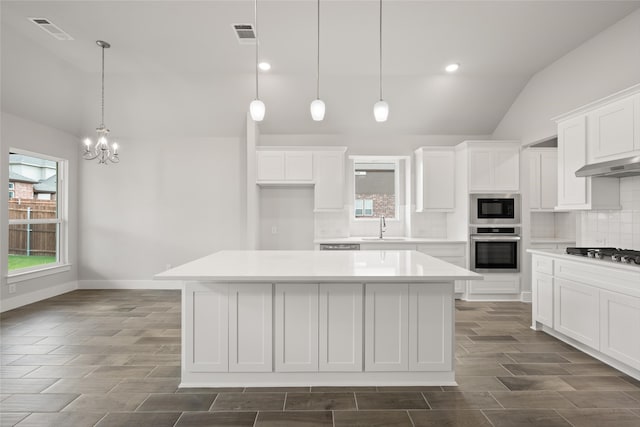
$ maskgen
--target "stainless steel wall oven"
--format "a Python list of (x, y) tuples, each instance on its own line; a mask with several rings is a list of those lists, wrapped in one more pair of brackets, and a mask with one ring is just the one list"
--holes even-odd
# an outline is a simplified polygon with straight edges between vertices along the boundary
[(480, 273), (516, 273), (520, 271), (520, 227), (501, 226), (489, 227), (470, 227), (470, 252), (471, 270)]

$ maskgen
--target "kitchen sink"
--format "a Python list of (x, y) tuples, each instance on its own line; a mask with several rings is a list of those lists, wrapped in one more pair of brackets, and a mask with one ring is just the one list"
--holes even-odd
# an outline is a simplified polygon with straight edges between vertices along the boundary
[(381, 238), (377, 237), (365, 237), (361, 239), (363, 240), (370, 241), (404, 241), (407, 239), (404, 237), (385, 237)]

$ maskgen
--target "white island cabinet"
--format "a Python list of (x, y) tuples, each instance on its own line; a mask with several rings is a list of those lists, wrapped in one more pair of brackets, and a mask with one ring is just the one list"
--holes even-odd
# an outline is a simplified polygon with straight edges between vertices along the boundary
[(416, 251), (222, 251), (157, 275), (156, 279), (183, 281), (182, 332), (182, 387), (282, 386), (435, 385), (455, 385), (454, 366), (454, 281), (482, 279), (480, 275)]

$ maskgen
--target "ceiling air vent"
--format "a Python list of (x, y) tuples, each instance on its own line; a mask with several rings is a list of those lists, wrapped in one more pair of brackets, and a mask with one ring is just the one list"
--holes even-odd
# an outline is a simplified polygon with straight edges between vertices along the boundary
[(234, 31), (238, 40), (240, 44), (255, 44), (255, 34), (254, 29), (252, 24), (233, 24)]
[(73, 37), (72, 37), (64, 31), (47, 19), (45, 18), (29, 18), (29, 20), (38, 26), (53, 37), (58, 40), (73, 40)]

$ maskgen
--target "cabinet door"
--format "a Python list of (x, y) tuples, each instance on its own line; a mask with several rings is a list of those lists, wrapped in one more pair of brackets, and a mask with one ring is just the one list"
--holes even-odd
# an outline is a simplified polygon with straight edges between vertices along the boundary
[(363, 284), (321, 284), (319, 296), (319, 317), (320, 321), (319, 344), (319, 370), (336, 372), (347, 371), (362, 371), (363, 291)]
[(272, 372), (272, 367), (272, 285), (262, 283), (229, 284), (229, 372)]
[(594, 162), (608, 160), (618, 157), (624, 157), (631, 154), (634, 149), (635, 136), (634, 131), (634, 125), (635, 105), (634, 98), (630, 97), (610, 104), (591, 112), (588, 117), (589, 123), (589, 162)]
[(312, 152), (302, 151), (288, 151), (284, 153), (285, 165), (285, 180), (292, 181), (311, 181), (313, 178), (313, 156)]
[(414, 371), (452, 371), (453, 349), (453, 298), (451, 290), (451, 284), (445, 283), (440, 284), (432, 283), (428, 284), (409, 284), (409, 370)]
[(493, 190), (498, 191), (519, 191), (519, 148), (511, 148), (509, 149), (498, 149), (493, 152), (494, 162), (494, 177)]
[(529, 207), (533, 210), (539, 210), (541, 207), (541, 186), (540, 165), (541, 157), (539, 152), (530, 151), (528, 152), (529, 176), (529, 191), (530, 195), (529, 200)]
[(557, 151), (545, 151), (540, 153), (540, 178), (539, 182), (540, 188), (539, 194), (540, 199), (539, 206), (542, 209), (552, 210), (557, 204), (557, 193), (558, 187), (557, 180), (558, 164)]
[(553, 320), (555, 329), (571, 338), (595, 349), (599, 349), (599, 293), (598, 289), (590, 286), (562, 279), (556, 277), (554, 280), (554, 315)]
[(586, 164), (586, 116), (580, 116), (558, 124), (558, 205), (565, 208), (578, 207), (585, 205), (590, 201), (587, 198), (587, 178), (579, 178), (575, 176), (575, 172), (580, 168)]
[(185, 289), (185, 312), (190, 314), (183, 317), (187, 327), (183, 330), (191, 332), (184, 337), (185, 351), (185, 369), (190, 372), (225, 372), (229, 371), (228, 358), (228, 285), (221, 284), (188, 283)]
[(326, 152), (314, 152), (315, 196), (315, 210), (342, 210), (344, 206), (344, 151), (328, 151)]
[(365, 371), (408, 371), (408, 284), (386, 284), (365, 284)]
[(281, 181), (285, 179), (285, 173), (284, 152), (278, 151), (256, 151), (257, 161), (257, 181)]
[(469, 153), (469, 187), (470, 191), (489, 191), (493, 190), (494, 178), (493, 152), (489, 150), (484, 150), (472, 149)]
[(275, 370), (282, 372), (318, 371), (318, 284), (275, 284)]
[(638, 331), (640, 327), (640, 298), (629, 296), (607, 291), (600, 291), (600, 351), (636, 369), (640, 369), (640, 335)]
[(534, 320), (549, 327), (553, 327), (553, 277), (539, 272), (533, 272), (532, 277), (533, 305)]
[(424, 151), (423, 156), (423, 173), (422, 182), (423, 193), (422, 198), (423, 202), (422, 206), (423, 210), (453, 210), (455, 206), (455, 151)]

